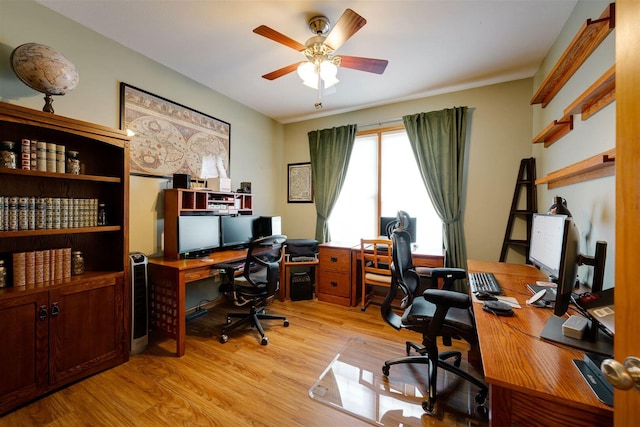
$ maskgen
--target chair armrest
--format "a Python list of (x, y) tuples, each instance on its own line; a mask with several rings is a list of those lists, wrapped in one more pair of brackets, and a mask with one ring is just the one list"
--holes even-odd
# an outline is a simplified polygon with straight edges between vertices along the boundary
[(428, 289), (424, 291), (423, 295), (426, 300), (438, 306), (454, 307), (463, 309), (469, 307), (470, 303), (468, 295), (459, 292), (436, 289)]

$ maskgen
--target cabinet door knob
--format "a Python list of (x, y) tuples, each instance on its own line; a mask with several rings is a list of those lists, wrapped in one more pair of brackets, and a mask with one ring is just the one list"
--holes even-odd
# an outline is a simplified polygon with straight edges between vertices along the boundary
[(51, 317), (55, 317), (60, 314), (60, 309), (57, 302), (55, 302), (52, 304), (51, 311)]
[(338, 285), (338, 283), (334, 281), (330, 282), (330, 285), (333, 287), (337, 287)]
[(46, 305), (42, 305), (39, 309), (38, 314), (39, 319), (42, 321), (46, 320), (47, 316), (47, 309)]
[(337, 257), (332, 257), (330, 258), (331, 262), (336, 262), (338, 261)]

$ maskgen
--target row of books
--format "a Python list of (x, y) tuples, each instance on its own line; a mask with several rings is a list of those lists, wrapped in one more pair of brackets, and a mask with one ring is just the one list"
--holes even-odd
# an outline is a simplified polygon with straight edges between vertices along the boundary
[(37, 284), (49, 281), (62, 279), (71, 277), (71, 248), (59, 248), (46, 250), (15, 253), (12, 254), (13, 260), (13, 287)]
[(79, 173), (75, 171), (67, 171), (66, 162), (65, 145), (58, 144), (42, 141), (26, 139), (21, 139), (20, 150), (19, 156), (20, 156), (19, 164), (22, 170), (32, 170), (63, 173)]
[(0, 231), (38, 230), (45, 229), (61, 229), (97, 226), (98, 221), (98, 198), (74, 198), (40, 197), (0, 196)]

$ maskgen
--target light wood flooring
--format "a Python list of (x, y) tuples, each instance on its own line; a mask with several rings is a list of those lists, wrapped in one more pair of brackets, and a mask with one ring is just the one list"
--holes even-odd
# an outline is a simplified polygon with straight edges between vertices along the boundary
[[(274, 426), (364, 426), (368, 424), (354, 417), (311, 399), (308, 394), (309, 389), (349, 339), (355, 337), (371, 338), (397, 344), (398, 353), (389, 357), (403, 355), (405, 340), (420, 340), (416, 333), (395, 330), (384, 323), (377, 306), (370, 306), (364, 314), (359, 307), (348, 308), (316, 301), (275, 302), (267, 311), (287, 315), (291, 325), (285, 328), (280, 321), (265, 322), (269, 344), (261, 347), (257, 331), (247, 328), (232, 332), (228, 343), (220, 344), (218, 338), (227, 311), (239, 311), (225, 304), (212, 308), (207, 314), (189, 322), (187, 329), (186, 354), (181, 358), (175, 357), (175, 340), (154, 337), (145, 353), (130, 357), (129, 362), (74, 384), (1, 417), (0, 426)], [(421, 422), (426, 426), (460, 425), (446, 418), (441, 421), (426, 415)], [(466, 344), (460, 347), (466, 353)]]

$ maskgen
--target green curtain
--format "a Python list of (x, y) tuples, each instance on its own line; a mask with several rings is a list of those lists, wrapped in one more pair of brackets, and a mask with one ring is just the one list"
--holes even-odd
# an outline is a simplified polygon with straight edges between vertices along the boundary
[(311, 131), (308, 134), (315, 203), (317, 214), (315, 239), (322, 243), (330, 241), (331, 237), (327, 221), (343, 186), (357, 130), (357, 125), (346, 125), (329, 129)]
[[(466, 139), (466, 119), (467, 107), (456, 107), (450, 109), (404, 116), (403, 120), (422, 178), (435, 209), (443, 223), (443, 242), (445, 250), (445, 267), (467, 268), (466, 246), (461, 215), (462, 186), (464, 173), (464, 162)], [(459, 291), (466, 291), (463, 284), (457, 284)]]

